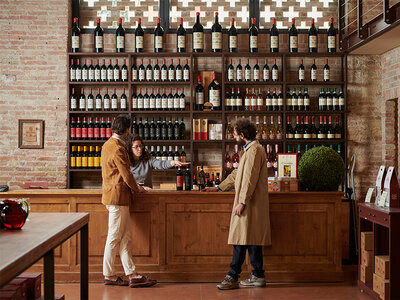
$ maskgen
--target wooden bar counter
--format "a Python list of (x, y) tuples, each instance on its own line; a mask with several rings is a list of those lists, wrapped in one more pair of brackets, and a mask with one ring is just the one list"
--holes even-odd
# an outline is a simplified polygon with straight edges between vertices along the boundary
[[(140, 195), (131, 208), (132, 251), (138, 272), (148, 274), (162, 282), (214, 282), (221, 281), (229, 269), (229, 264), (232, 257), (232, 246), (227, 244), (228, 232), (234, 194), (221, 192), (215, 193), (160, 191), (156, 190)], [(292, 192), (288, 193), (270, 193), (270, 212), (272, 239), (272, 246), (264, 247), (264, 263), (267, 281), (272, 282), (332, 281), (343, 281), (342, 261), (343, 245), (347, 243), (348, 233), (348, 215), (346, 211), (347, 204), (342, 202), (342, 192)], [(11, 198), (29, 198), (32, 212), (90, 212), (89, 235), (89, 281), (101, 282), (103, 278), (102, 273), (102, 259), (107, 233), (108, 213), (101, 201), (101, 189), (56, 189), (54, 190), (17, 190), (0, 194), (0, 199)], [(73, 237), (55, 250), (55, 269), (57, 281), (79, 281), (79, 237)], [(243, 266), (242, 279), (252, 270), (248, 257)], [(42, 272), (42, 264), (35, 264), (31, 271)], [(123, 270), (118, 258), (121, 275)]]

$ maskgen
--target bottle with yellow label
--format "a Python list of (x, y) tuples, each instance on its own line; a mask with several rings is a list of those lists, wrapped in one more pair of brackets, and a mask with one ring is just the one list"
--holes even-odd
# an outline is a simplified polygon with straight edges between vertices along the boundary
[(81, 147), (83, 146), (77, 146), (76, 159), (76, 168), (82, 168), (82, 156)]
[(99, 146), (96, 146), (95, 149), (94, 156), (93, 154), (94, 158), (94, 168), (100, 168), (100, 158), (98, 154), (98, 152)]
[(101, 151), (102, 147), (100, 146), (99, 145), (98, 157), (99, 155), (100, 169), (102, 165), (101, 162)]
[(88, 159), (88, 168), (94, 168), (94, 146), (90, 146), (89, 148)]
[(83, 147), (82, 160), (82, 168), (88, 168), (88, 147), (86, 146)]
[(76, 168), (76, 146), (72, 146), (71, 148), (70, 157), (70, 168)]

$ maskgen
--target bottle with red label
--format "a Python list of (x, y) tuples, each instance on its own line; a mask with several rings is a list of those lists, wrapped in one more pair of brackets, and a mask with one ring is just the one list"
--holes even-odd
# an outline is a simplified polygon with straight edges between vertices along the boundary
[(96, 140), (100, 139), (100, 125), (99, 118), (97, 117), (95, 118), (94, 129), (94, 139)]
[(105, 117), (102, 117), (100, 127), (100, 139), (105, 139), (106, 137), (106, 129), (107, 125), (105, 119)]
[(76, 131), (76, 139), (81, 139), (82, 137), (82, 125), (80, 117), (77, 118)]
[(87, 118), (85, 117), (83, 118), (82, 129), (82, 139), (88, 139), (88, 125)]
[(89, 118), (88, 129), (88, 139), (90, 140), (94, 140), (94, 125), (93, 118), (91, 117)]
[[(110, 138), (112, 136), (111, 125), (111, 119), (112, 118), (108, 117), (106, 131), (106, 138)], [(114, 118), (115, 120), (115, 117)]]
[(177, 177), (177, 181), (176, 186), (177, 190), (183, 190), (183, 174), (180, 168), (180, 166), (178, 166)]
[(71, 140), (75, 140), (76, 138), (76, 122), (74, 117), (71, 118), (70, 129), (70, 138)]

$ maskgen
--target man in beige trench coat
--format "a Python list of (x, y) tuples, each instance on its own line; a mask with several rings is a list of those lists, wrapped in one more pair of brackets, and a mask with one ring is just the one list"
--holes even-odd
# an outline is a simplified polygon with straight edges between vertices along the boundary
[(239, 168), (235, 170), (217, 187), (203, 189), (206, 191), (227, 191), (233, 188), (235, 189), (235, 196), (231, 218), (229, 231), (228, 244), (233, 245), (233, 258), (230, 266), (230, 270), (225, 278), (216, 288), (223, 290), (233, 289), (239, 287), (238, 279), (241, 272), (241, 267), (245, 259), (247, 249), (253, 269), (252, 273), (247, 279), (240, 282), (241, 286), (252, 287), (260, 287), (265, 286), (263, 263), (262, 246), (271, 244), (271, 239), (269, 213), (269, 205), (267, 185), (267, 177), (266, 152), (256, 139), (256, 126), (247, 119), (239, 119), (234, 126), (234, 136), (237, 142), (241, 143), (245, 143), (244, 150), (240, 152)]

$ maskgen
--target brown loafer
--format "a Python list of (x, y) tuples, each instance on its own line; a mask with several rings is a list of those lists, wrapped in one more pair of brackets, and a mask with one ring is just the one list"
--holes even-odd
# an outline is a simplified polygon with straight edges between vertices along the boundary
[(129, 284), (129, 282), (124, 280), (120, 277), (118, 277), (115, 281), (106, 279), (104, 279), (104, 283), (105, 285), (122, 286), (128, 286)]
[(140, 278), (134, 278), (130, 279), (129, 284), (129, 285), (131, 288), (144, 287), (149, 287), (155, 285), (157, 282), (157, 280), (152, 279), (145, 276), (141, 276)]

